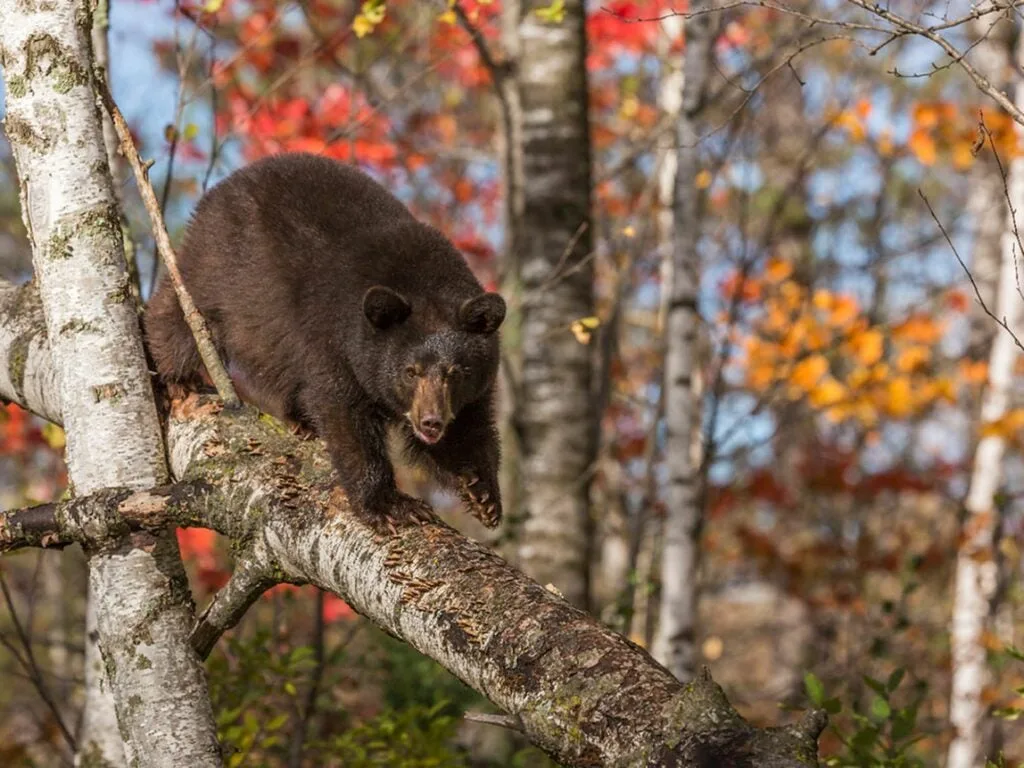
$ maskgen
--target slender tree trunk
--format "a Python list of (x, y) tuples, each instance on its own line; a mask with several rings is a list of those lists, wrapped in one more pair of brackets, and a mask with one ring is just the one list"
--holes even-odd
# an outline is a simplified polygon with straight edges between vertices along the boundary
[[(701, 271), (697, 246), (701, 232), (700, 211), (702, 192), (698, 189), (700, 116), (709, 80), (717, 24), (715, 14), (699, 13), (685, 20), (684, 78), (677, 133), (677, 152), (672, 263), (666, 324), (665, 393), (665, 414), (667, 433), (665, 456), (669, 470), (668, 511), (664, 526), (659, 623), (654, 655), (680, 680), (689, 680), (696, 672), (696, 622), (700, 532), (702, 524), (700, 463), (695, 453), (695, 441), (701, 430), (700, 401), (697, 386), (700, 319), (698, 302)], [(710, 6), (703, 0), (692, 5), (691, 12), (706, 11)]]
[[(14, 0), (0, 3), (0, 60), (5, 68), (7, 91), (6, 126), (18, 168), (23, 215), (33, 248), (33, 262), (49, 338), (67, 441), (66, 457), (74, 493), (88, 494), (107, 487), (150, 487), (168, 480), (163, 444), (124, 261), (119, 216), (111, 186), (98, 109), (94, 100), (89, 40), (91, 19), (87, 2), (25, 4)], [(174, 537), (137, 534), (114, 549), (90, 553), (90, 595), (102, 665), (91, 657), (89, 703), (97, 707), (97, 691), (113, 695), (124, 752), (120, 753), (111, 736), (110, 712), (91, 711), (79, 741), (81, 764), (121, 765), (125, 762), (149, 766), (220, 765), (219, 753), (203, 670), (187, 642), (194, 610)]]
[(589, 601), (589, 492), (596, 441), (596, 421), (591, 393), (591, 347), (576, 340), (570, 329), (574, 321), (594, 315), (593, 274), (589, 258), (591, 251), (591, 168), (586, 67), (585, 9), (583, 0), (566, 0), (561, 21), (547, 23), (534, 12), (551, 4), (546, 0), (511, 2), (506, 10), (517, 31), (516, 76), (520, 111), (512, 138), (522, 142), (508, 151), (519, 154), (522, 175), (521, 214), (513, 217), (513, 256), (523, 297), (520, 320), (521, 382), (516, 418), (521, 440), (521, 502), (524, 519), (519, 538), (519, 559), (525, 571), (542, 583), (552, 583), (573, 603), (583, 608)]
[[(966, 512), (957, 560), (951, 625), (952, 669), (950, 719), (955, 731), (947, 756), (947, 768), (973, 768), (984, 764), (991, 731), (981, 691), (991, 680), (982, 635), (992, 624), (999, 576), (994, 547), (1001, 514), (994, 499), (1002, 480), (1002, 466), (1006, 445), (1002, 436), (995, 434), (980, 437), (976, 445), (973, 469), (965, 505)], [(981, 289), (995, 294), (983, 297), (997, 317), (1004, 319), (1019, 339), (1024, 337), (1024, 307), (1017, 288), (1017, 268), (1024, 254), (1013, 230), (1024, 225), (1012, 212), (1024, 210), (1024, 158), (1003, 158), (1004, 168), (1008, 162), (1006, 185), (992, 163), (980, 166), (990, 174), (972, 188), (971, 210), (976, 214), (976, 237), (972, 270)], [(991, 339), (987, 387), (982, 396), (980, 420), (982, 425), (999, 420), (1009, 410), (1012, 382), (1018, 355), (1015, 339), (988, 317), (972, 322), (972, 347)], [(1012, 24), (1004, 21), (989, 31), (990, 21), (979, 33), (985, 36), (974, 51), (979, 63), (993, 81), (1006, 83), (1012, 72)], [(1003, 213), (998, 279), (993, 292), (991, 275), (993, 211)], [(1024, 106), (1024, 82), (1015, 84), (1015, 103)], [(1019, 66), (1024, 55), (1024, 47), (1018, 41), (1015, 55)], [(1008, 191), (1012, 210), (1008, 212), (1004, 197)], [(1019, 139), (1022, 129), (1015, 124)]]

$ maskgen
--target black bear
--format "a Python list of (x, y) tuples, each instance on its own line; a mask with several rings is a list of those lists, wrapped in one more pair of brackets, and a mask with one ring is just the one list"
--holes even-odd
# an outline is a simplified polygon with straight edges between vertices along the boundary
[[(260, 160), (230, 175), (202, 197), (190, 222), (178, 257), (182, 277), (242, 395), (263, 411), (313, 430), (326, 441), (334, 467), (354, 509), (376, 524), (393, 517), (420, 517), (424, 503), (398, 491), (387, 451), (387, 429), (400, 428), (410, 458), (428, 468), (441, 484), (458, 492), (473, 514), (491, 528), (499, 523), (502, 512), (498, 483), (499, 443), (493, 412), (499, 354), (498, 330), (507, 309), (501, 295), (484, 291), (453, 244), (440, 231), (417, 220), (398, 199), (359, 169), (319, 156), (290, 152)], [(166, 384), (196, 389), (206, 375), (169, 278), (162, 279), (144, 315), (145, 339), (159, 375)]]

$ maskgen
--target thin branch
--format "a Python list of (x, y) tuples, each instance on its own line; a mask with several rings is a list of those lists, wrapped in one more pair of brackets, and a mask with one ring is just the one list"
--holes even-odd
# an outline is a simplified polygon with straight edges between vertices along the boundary
[(235, 626), (251, 606), (265, 591), (279, 582), (263, 567), (256, 560), (243, 553), (237, 561), (234, 571), (227, 583), (214, 597), (203, 613), (199, 616), (190, 636), (190, 640), (194, 650), (201, 659), (206, 659), (223, 633)]
[(926, 205), (931, 216), (942, 233), (954, 255), (962, 268), (971, 284), (978, 302), (985, 314), (1006, 331), (1013, 338), (1015, 345), (1024, 352), (1024, 345), (1009, 326), (1005, 318), (1000, 319), (989, 309), (983, 299), (978, 286), (968, 267), (960, 255), (947, 232), (935, 213), (928, 199), (922, 190), (918, 189), (918, 193)]
[(148, 167), (142, 161), (131, 135), (127, 122), (117, 106), (105, 82), (96, 78), (96, 85), (99, 98), (113, 121), (123, 153), (131, 164), (144, 205), (150, 216), (158, 251), (167, 269), (182, 308), (185, 319), (194, 337), (203, 363), (221, 398), (228, 407), (239, 406), (240, 402), (229, 376), (215, 348), (208, 328), (185, 285), (178, 267), (177, 260), (167, 232), (153, 188), (148, 177)]
[(17, 653), (13, 654), (28, 676), (40, 697), (51, 713), (67, 745), (73, 754), (77, 751), (76, 742), (64, 721), (59, 709), (44, 681), (33, 651), (31, 640), (20, 620), (17, 612), (4, 575), (0, 571), (0, 589), (12, 620), (13, 627), (24, 650), (24, 657)]
[[(1024, 112), (971, 64), (956, 47), (939, 34), (938, 30), (945, 29), (948, 25), (941, 25), (937, 27), (924, 27), (892, 12), (880, 4), (863, 0), (846, 0), (872, 14), (887, 21), (905, 32), (925, 38), (938, 46), (952, 58), (974, 82), (979, 89), (991, 98), (1011, 116), (1018, 124), (1024, 125)], [(970, 20), (970, 15), (964, 20)]]
[[(324, 615), (325, 603), (325, 593), (319, 588), (316, 593), (316, 616), (314, 628), (313, 646), (315, 666), (311, 672), (309, 684), (306, 691), (304, 705), (298, 713), (299, 721), (293, 733), (289, 749), (289, 768), (302, 768), (302, 756), (312, 720), (315, 715), (318, 695), (326, 665), (325, 650), (325, 636), (326, 628)], [(361, 625), (354, 622), (352, 632)]]

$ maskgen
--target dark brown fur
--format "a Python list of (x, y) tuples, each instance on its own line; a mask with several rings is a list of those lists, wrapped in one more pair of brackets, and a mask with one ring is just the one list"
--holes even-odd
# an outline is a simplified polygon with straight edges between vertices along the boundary
[[(380, 519), (390, 510), (416, 515), (422, 503), (398, 492), (385, 444), (388, 426), (401, 428), (410, 457), (428, 467), (442, 484), (459, 491), (473, 513), (489, 525), (497, 525), (502, 514), (498, 485), (499, 447), (492, 404), (499, 358), (498, 330), (506, 309), (499, 295), (485, 292), (453, 245), (438, 230), (417, 221), (397, 198), (356, 168), (314, 155), (287, 154), (261, 160), (231, 175), (200, 200), (178, 256), (183, 278), (243, 396), (266, 412), (309, 428), (324, 438), (343, 487), (356, 509)], [(148, 347), (161, 378), (166, 384), (199, 388), (204, 371), (170, 282), (165, 277), (151, 299), (144, 320)]]

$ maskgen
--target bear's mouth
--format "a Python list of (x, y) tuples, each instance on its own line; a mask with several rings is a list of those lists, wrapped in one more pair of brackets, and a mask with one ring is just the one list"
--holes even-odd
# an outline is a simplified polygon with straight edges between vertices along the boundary
[(438, 443), (443, 438), (445, 429), (441, 428), (440, 429), (424, 425), (418, 425), (410, 420), (410, 425), (413, 432), (417, 439), (428, 445), (433, 445)]

